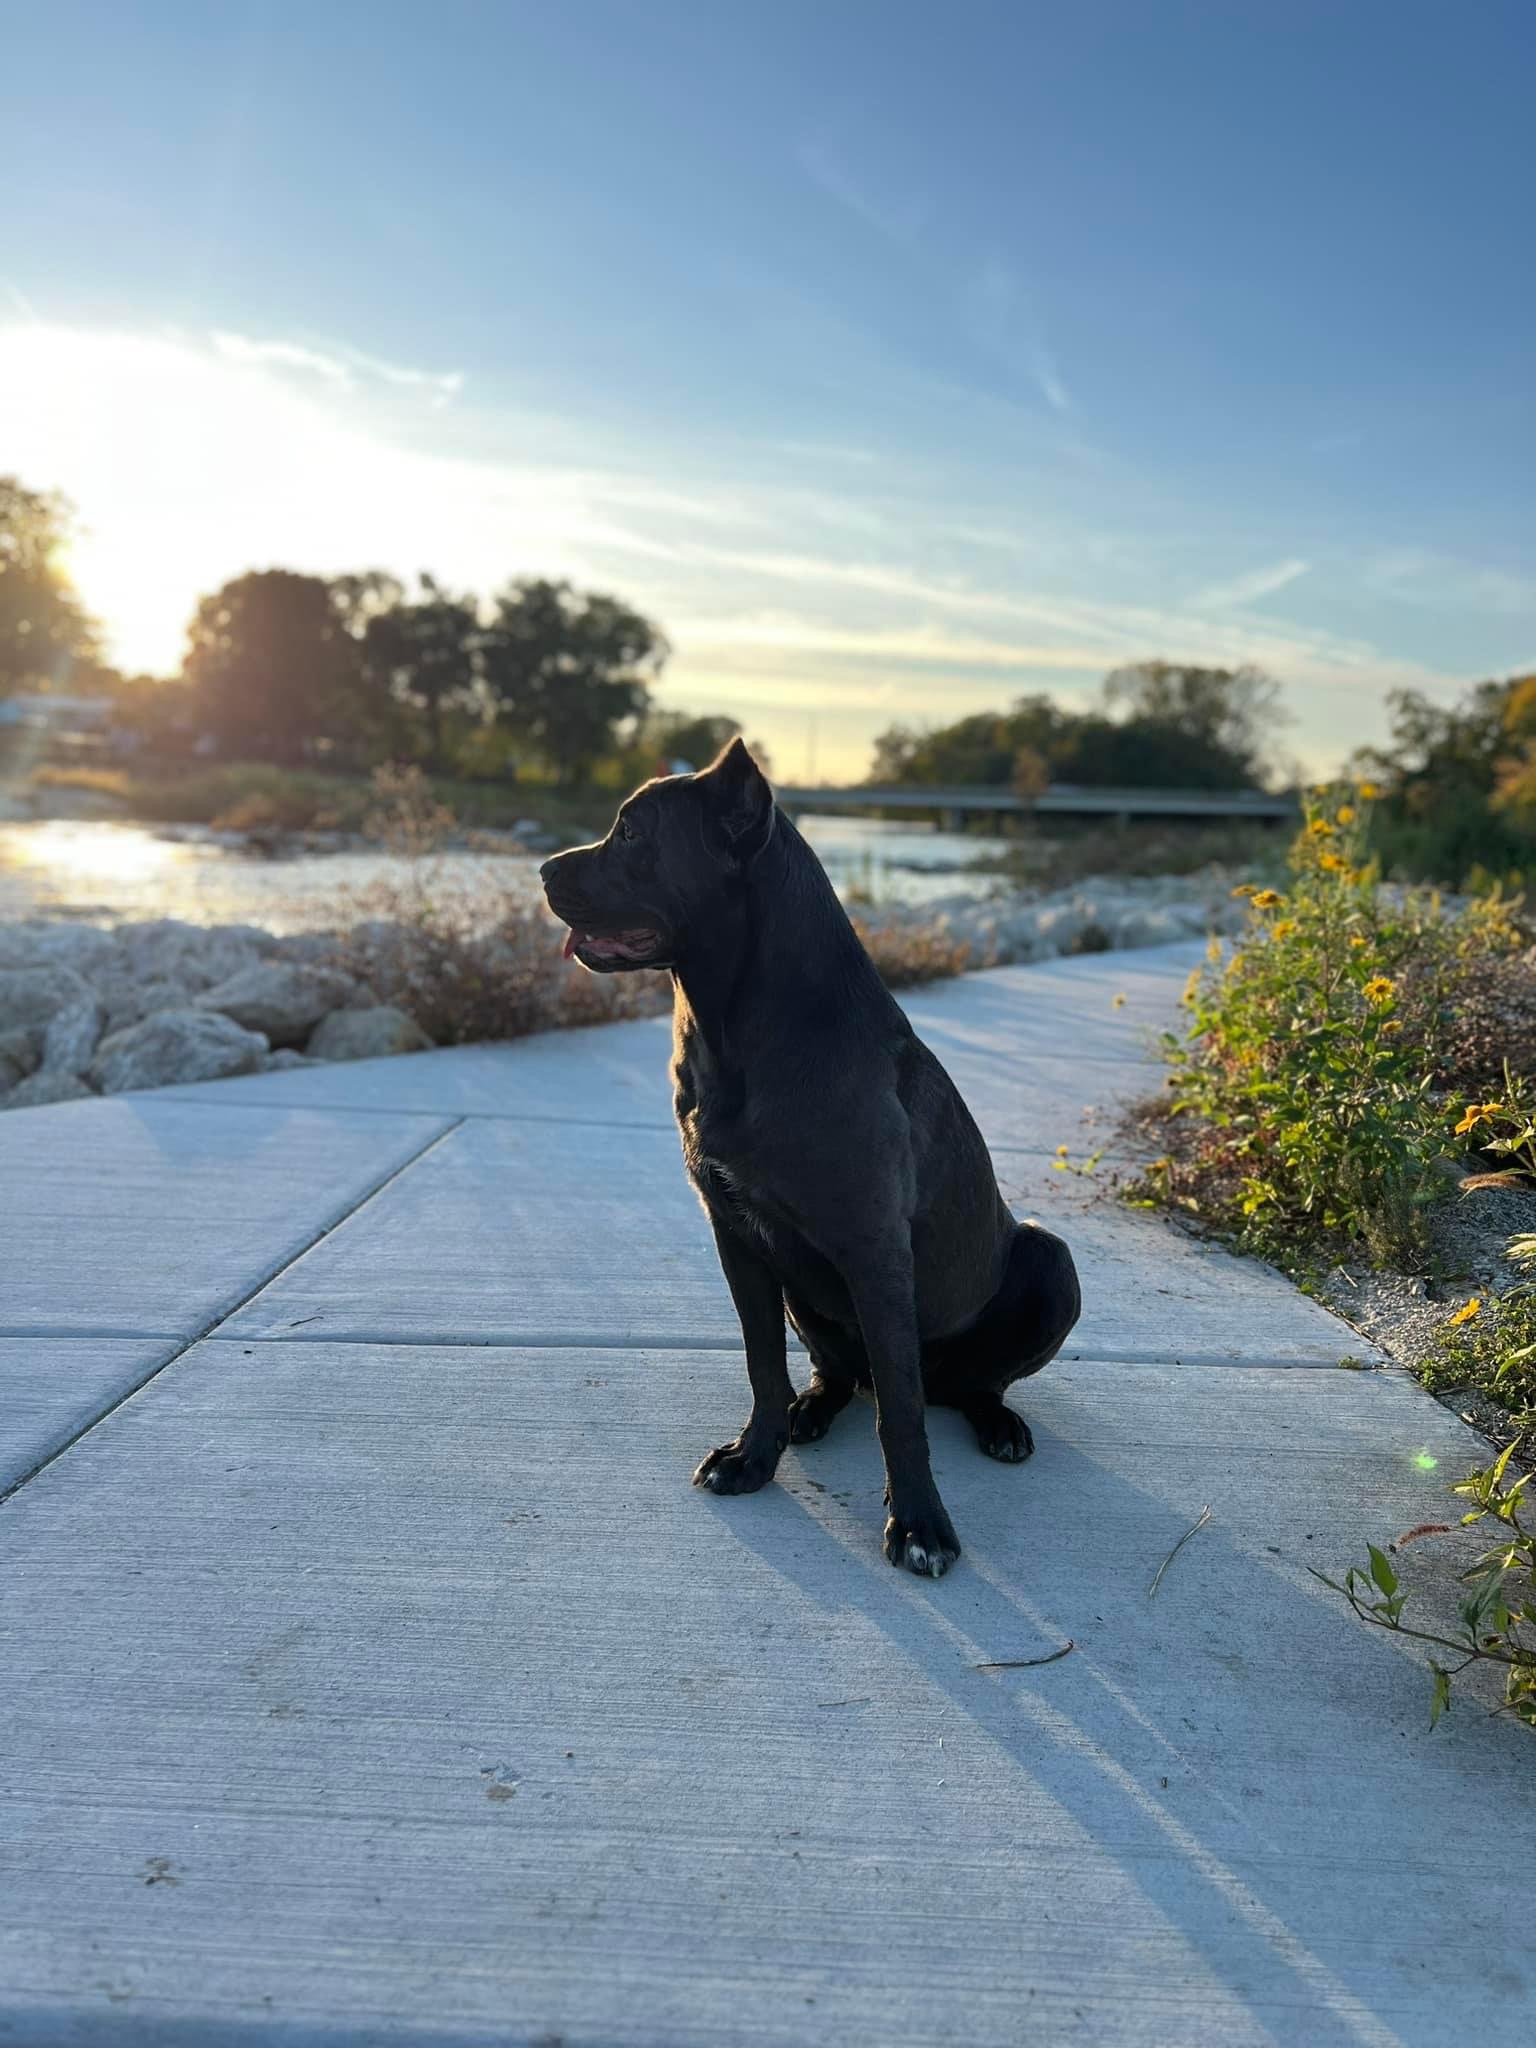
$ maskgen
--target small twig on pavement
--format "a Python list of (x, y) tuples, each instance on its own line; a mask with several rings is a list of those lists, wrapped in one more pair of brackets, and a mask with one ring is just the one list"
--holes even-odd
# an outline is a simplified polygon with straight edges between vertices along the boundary
[(1045, 1656), (1019, 1660), (988, 1661), (972, 1665), (973, 1669), (979, 1671), (996, 1671), (1032, 1668), (1049, 1664), (1060, 1660), (1072, 1652), (1075, 1647), (1075, 1639), (1069, 1639), (1064, 1646)]
[(1212, 1513), (1211, 1507), (1208, 1503), (1202, 1510), (1198, 1520), (1180, 1538), (1159, 1567), (1149, 1587), (1148, 1594), (1149, 1599), (1154, 1596), (1164, 1574), (1185, 1543), (1210, 1521)]
[(860, 1697), (816, 1703), (819, 1708), (835, 1708), (869, 1703), (870, 1696), (858, 1696)]

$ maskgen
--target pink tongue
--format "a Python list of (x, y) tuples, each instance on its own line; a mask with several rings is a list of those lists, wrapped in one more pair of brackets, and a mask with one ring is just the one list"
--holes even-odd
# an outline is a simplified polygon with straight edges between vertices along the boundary
[(568, 931), (563, 948), (563, 957), (568, 960), (574, 957), (577, 943), (577, 934), (573, 929)]

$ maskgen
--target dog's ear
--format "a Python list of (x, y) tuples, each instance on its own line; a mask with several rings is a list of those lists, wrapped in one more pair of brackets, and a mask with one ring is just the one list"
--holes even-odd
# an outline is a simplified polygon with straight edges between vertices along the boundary
[(765, 848), (772, 834), (775, 812), (772, 789), (739, 734), (731, 740), (704, 774), (715, 818), (731, 853), (742, 862), (750, 861)]

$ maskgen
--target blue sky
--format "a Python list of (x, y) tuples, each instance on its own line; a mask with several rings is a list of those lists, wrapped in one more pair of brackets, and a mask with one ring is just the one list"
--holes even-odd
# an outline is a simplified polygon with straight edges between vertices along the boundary
[(1406, 683), (1448, 699), (1466, 680), (1536, 665), (1536, 269), (1530, 260), (1536, 13), (1528, 4), (1175, 5), (699, 4), (141, 5), (12, 12), (0, 152), (0, 467), (72, 493), (85, 523), (76, 574), (127, 663), (170, 667), (197, 592), (251, 565), (425, 567), (478, 588), (530, 569), (612, 586), (660, 616), (676, 643), (668, 700), (734, 712), (795, 773), (837, 774), (862, 771), (872, 734), (893, 719), (945, 719), (1039, 688), (1084, 702), (1108, 666), (1145, 655), (1266, 663), (1285, 681), (1296, 719), (1283, 744), (1318, 768), (1382, 730), (1385, 691)]

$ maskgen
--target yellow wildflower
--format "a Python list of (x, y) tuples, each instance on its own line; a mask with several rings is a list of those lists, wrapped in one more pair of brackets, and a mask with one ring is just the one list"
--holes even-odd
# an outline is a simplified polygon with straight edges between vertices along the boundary
[(1397, 1033), (1403, 1029), (1401, 1019), (1394, 1018), (1385, 1021), (1381, 1027), (1382, 1035)]
[(1379, 974), (1370, 979), (1364, 986), (1364, 994), (1372, 1003), (1384, 1003), (1391, 1000), (1396, 994), (1395, 985), (1391, 979)]
[(1501, 1111), (1504, 1106), (1500, 1101), (1481, 1104), (1472, 1104), (1468, 1105), (1461, 1119), (1455, 1126), (1455, 1134), (1459, 1136), (1468, 1133), (1480, 1122)]
[(1233, 888), (1230, 893), (1233, 898), (1240, 898), (1251, 897), (1256, 894), (1256, 885), (1252, 883), (1243, 883)]
[(1361, 949), (1367, 946), (1368, 940), (1363, 936), (1357, 934), (1350, 936), (1349, 943), (1352, 948)]
[(1056, 1157), (1064, 1157), (1068, 1156), (1070, 1147), (1066, 1144), (1061, 1144), (1056, 1149)]
[(1336, 822), (1342, 826), (1349, 826), (1356, 821), (1357, 814), (1354, 807), (1346, 803), (1340, 806), (1336, 814)]
[(1274, 939), (1279, 940), (1287, 938), (1295, 933), (1298, 927), (1296, 921), (1292, 919), (1283, 919), (1276, 922), (1271, 928), (1271, 934)]
[(1349, 873), (1349, 864), (1347, 860), (1335, 852), (1327, 851), (1320, 855), (1319, 864), (1326, 872)]
[(1252, 899), (1254, 907), (1261, 910), (1275, 908), (1284, 900), (1280, 893), (1272, 889), (1265, 888), (1256, 892)]
[(1468, 1299), (1450, 1318), (1450, 1326), (1454, 1327), (1464, 1324), (1477, 1316), (1480, 1312), (1482, 1305), (1481, 1299), (1475, 1296)]
[(1381, 794), (1379, 786), (1372, 782), (1364, 781), (1357, 785), (1357, 794), (1362, 801), (1373, 801), (1379, 798)]
[(1124, 1007), (1128, 999), (1125, 993), (1121, 992), (1114, 995), (1112, 1001), (1112, 1007), (1117, 1010)]
[(1334, 829), (1333, 824), (1325, 818), (1317, 817), (1311, 821), (1308, 829), (1314, 837), (1322, 838), (1332, 836)]

